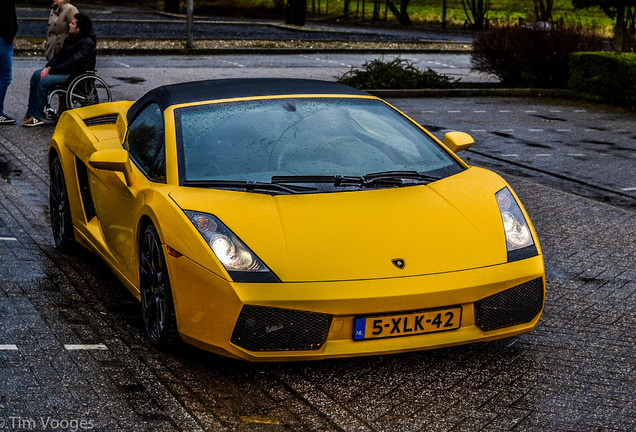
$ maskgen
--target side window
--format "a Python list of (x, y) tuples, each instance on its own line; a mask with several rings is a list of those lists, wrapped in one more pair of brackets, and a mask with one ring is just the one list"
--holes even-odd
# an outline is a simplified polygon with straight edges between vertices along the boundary
[(164, 132), (163, 115), (158, 105), (153, 103), (144, 108), (142, 112), (134, 119), (129, 127), (128, 134), (126, 140), (126, 145), (131, 156), (151, 180), (165, 182), (166, 178), (165, 153)]

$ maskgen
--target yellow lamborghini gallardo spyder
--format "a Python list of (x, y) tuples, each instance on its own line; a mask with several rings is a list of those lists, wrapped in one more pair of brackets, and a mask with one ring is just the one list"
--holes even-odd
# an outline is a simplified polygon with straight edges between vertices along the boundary
[(233, 79), (183, 83), (155, 88), (135, 102), (108, 103), (68, 111), (60, 118), (49, 148), (51, 225), (57, 248), (68, 249), (76, 242), (99, 255), (138, 300), (149, 340), (159, 348), (183, 341), (222, 355), (254, 361), (304, 360), (413, 351), (507, 337), (530, 331), (537, 325), (544, 305), (545, 277), (543, 258), (535, 230), (512, 188), (495, 173), (465, 164), (455, 153), (474, 144), (470, 135), (451, 131), (441, 141), (389, 104), (362, 91), (332, 82), (286, 79)]

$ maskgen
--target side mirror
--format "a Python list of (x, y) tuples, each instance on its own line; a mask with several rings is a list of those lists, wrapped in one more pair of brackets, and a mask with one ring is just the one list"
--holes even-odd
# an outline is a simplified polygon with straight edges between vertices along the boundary
[(474, 139), (467, 133), (454, 131), (455, 132), (449, 132), (445, 135), (443, 143), (453, 152), (456, 153), (467, 149), (471, 147), (474, 143)]
[(133, 175), (128, 152), (123, 149), (106, 149), (94, 152), (88, 159), (88, 163), (92, 168), (118, 172), (121, 172), (125, 178), (128, 186), (132, 185), (133, 181)]

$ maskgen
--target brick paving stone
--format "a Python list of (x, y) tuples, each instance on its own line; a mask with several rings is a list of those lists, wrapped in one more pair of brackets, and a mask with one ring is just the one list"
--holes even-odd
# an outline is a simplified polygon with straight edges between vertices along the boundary
[[(5, 424), (9, 429), (24, 430), (34, 425), (36, 430), (42, 430), (41, 419), (51, 419), (56, 422), (80, 419), (93, 421), (98, 430), (175, 430), (174, 421), (166, 417), (156, 400), (142, 385), (136, 384), (141, 391), (135, 402), (131, 403), (105, 372), (97, 360), (87, 353), (66, 351), (62, 343), (90, 343), (99, 340), (86, 318), (86, 312), (69, 302), (80, 298), (67, 293), (71, 286), (53, 282), (42, 262), (42, 255), (32, 242), (33, 237), (22, 229), (17, 229), (12, 214), (29, 206), (21, 206), (12, 190), (0, 180), (0, 226), (6, 235), (17, 236), (15, 241), (0, 241), (2, 266), (0, 272), (0, 344), (15, 344), (19, 350), (0, 350), (0, 408)], [(92, 387), (101, 374), (101, 386)], [(109, 410), (113, 406), (119, 406), (118, 412), (113, 413)], [(64, 273), (54, 272), (55, 277), (63, 277)], [(112, 403), (118, 398), (122, 399), (120, 403)], [(119, 418), (128, 419), (122, 423)], [(122, 364), (120, 369), (127, 370)]]
[[(151, 350), (139, 331), (138, 306), (96, 258), (64, 256), (53, 250), (43, 218), (27, 206), (15, 190), (0, 180), (0, 236), (16, 237), (16, 241), (0, 241), (0, 344), (18, 344), (18, 351), (0, 351), (0, 413), (2, 417), (29, 420), (39, 415), (54, 415), (59, 419), (75, 416), (94, 420), (99, 430), (367, 430), (405, 430), (636, 431), (636, 264), (636, 224), (633, 212), (573, 195), (519, 177), (504, 175), (519, 194), (537, 229), (545, 255), (547, 290), (545, 313), (534, 332), (505, 340), (402, 355), (276, 365), (246, 365), (186, 347), (181, 354)], [(11, 149), (40, 192), (46, 194), (46, 172), (29, 155), (0, 136), (0, 145)], [(105, 343), (106, 351), (71, 352), (64, 349), (67, 343)]]

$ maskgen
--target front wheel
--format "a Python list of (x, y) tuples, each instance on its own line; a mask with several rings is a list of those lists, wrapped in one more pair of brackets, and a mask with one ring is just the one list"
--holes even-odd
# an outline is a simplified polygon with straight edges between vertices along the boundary
[(72, 222), (67, 190), (62, 166), (59, 157), (56, 155), (50, 165), (50, 182), (49, 199), (51, 223), (54, 241), (57, 248), (67, 252), (72, 250), (74, 245), (74, 238)]
[(169, 277), (160, 239), (156, 229), (153, 225), (149, 225), (144, 231), (141, 239), (140, 250), (140, 283), (142, 316), (146, 332), (152, 344), (159, 348), (166, 348), (174, 345), (178, 340), (177, 325)]

